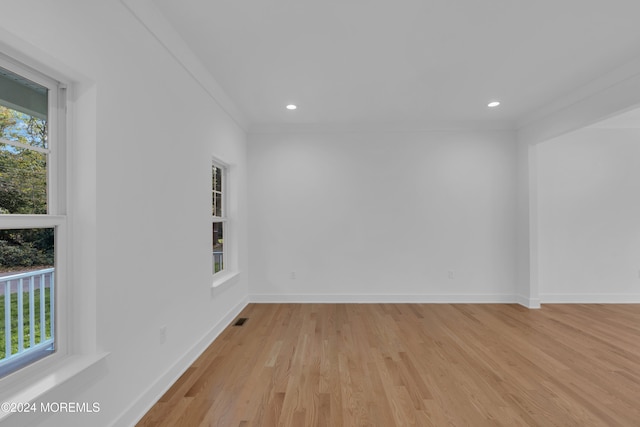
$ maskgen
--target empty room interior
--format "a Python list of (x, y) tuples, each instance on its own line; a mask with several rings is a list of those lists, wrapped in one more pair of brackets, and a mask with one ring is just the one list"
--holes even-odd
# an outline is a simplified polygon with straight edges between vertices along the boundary
[(490, 426), (636, 426), (640, 424), (640, 75), (640, 3), (630, 1), (384, 0), (303, 1), (107, 0), (8, 0), (0, 7), (0, 426)]

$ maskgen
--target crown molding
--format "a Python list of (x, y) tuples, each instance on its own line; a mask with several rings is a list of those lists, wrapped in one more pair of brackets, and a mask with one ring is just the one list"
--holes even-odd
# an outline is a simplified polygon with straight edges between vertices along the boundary
[(518, 134), (518, 139), (528, 144), (536, 144), (591, 125), (595, 123), (631, 110), (640, 106), (640, 56), (624, 65), (596, 79), (574, 91), (527, 115), (517, 122)]
[(560, 97), (548, 104), (525, 115), (517, 121), (517, 127), (522, 128), (533, 123), (541, 120), (548, 116), (553, 114), (558, 111), (566, 109), (584, 100), (607, 90), (628, 80), (640, 75), (640, 56), (632, 60), (619, 67)]
[(421, 132), (449, 132), (472, 131), (516, 131), (516, 123), (511, 121), (427, 121), (423, 122), (399, 123), (354, 123), (332, 124), (293, 123), (285, 124), (257, 124), (249, 126), (248, 131), (251, 134), (299, 133), (361, 133), (374, 132), (378, 133)]

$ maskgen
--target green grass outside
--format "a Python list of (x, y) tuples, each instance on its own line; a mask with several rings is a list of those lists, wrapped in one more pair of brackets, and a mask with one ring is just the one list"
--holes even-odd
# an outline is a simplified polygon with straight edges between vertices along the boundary
[[(11, 330), (12, 354), (16, 354), (18, 347), (18, 293), (10, 293), (11, 317)], [(30, 348), (30, 337), (31, 331), (29, 305), (29, 293), (24, 291), (23, 296), (24, 335), (24, 348)], [(6, 295), (0, 295), (0, 359), (6, 358), (5, 345), (6, 340), (5, 321), (5, 299)], [(34, 309), (35, 323), (34, 327), (35, 341), (36, 346), (40, 341), (41, 334), (40, 325), (40, 291), (38, 288), (34, 293)], [(45, 288), (45, 327), (46, 339), (51, 338), (50, 294), (50, 288)]]

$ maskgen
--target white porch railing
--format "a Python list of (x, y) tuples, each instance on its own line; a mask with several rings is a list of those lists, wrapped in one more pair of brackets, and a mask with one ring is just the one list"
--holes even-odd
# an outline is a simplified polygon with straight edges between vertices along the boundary
[[(54, 304), (54, 268), (39, 270), (0, 277), (0, 294), (4, 294), (4, 319), (0, 319), (0, 322), (4, 321), (4, 327), (0, 331), (4, 336), (4, 357), (0, 359), (0, 368), (16, 361), (21, 358), (30, 356), (37, 352), (52, 348), (54, 343), (55, 319)], [(39, 338), (36, 343), (36, 311), (39, 311)], [(12, 312), (11, 301), (17, 299), (17, 314)], [(25, 297), (28, 298), (28, 318), (24, 314)], [(17, 349), (12, 345), (13, 339), (17, 334)], [(28, 341), (25, 343), (25, 329), (28, 325)], [(46, 293), (47, 287), (49, 291), (49, 297), (47, 302)], [(36, 305), (36, 295), (39, 295), (39, 303)], [(49, 320), (49, 328), (47, 328), (47, 316)], [(46, 313), (47, 304), (50, 312)]]

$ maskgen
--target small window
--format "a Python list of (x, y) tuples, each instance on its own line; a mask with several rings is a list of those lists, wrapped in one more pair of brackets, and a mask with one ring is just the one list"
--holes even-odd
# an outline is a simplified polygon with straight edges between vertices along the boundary
[(225, 189), (226, 167), (214, 161), (212, 165), (212, 251), (213, 273), (216, 274), (224, 270), (225, 260), (224, 241), (225, 229), (227, 221), (226, 212)]

